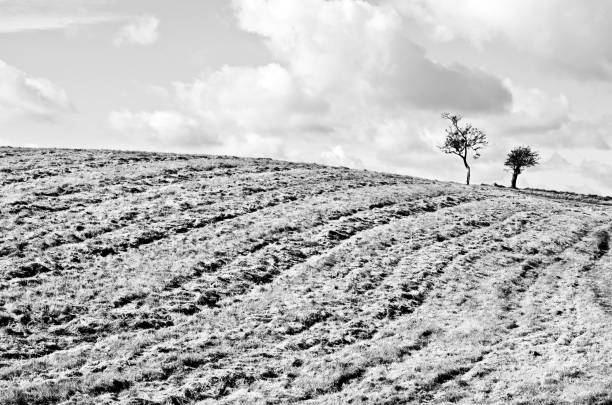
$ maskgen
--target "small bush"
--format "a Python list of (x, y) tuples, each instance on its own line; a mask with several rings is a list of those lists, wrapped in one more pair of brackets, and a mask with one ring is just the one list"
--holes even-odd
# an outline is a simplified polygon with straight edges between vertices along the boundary
[(599, 258), (608, 252), (610, 248), (610, 236), (608, 232), (604, 230), (600, 230), (595, 234), (596, 244), (596, 257)]

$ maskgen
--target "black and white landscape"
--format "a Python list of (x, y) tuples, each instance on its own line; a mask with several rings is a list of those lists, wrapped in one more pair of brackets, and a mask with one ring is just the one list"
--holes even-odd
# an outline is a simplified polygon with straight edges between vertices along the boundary
[(612, 256), (608, 253), (612, 199), (531, 190), (520, 192), (489, 186), (469, 186), (410, 177), (263, 159), (100, 151), (1, 148), (0, 152), (2, 233), (0, 248), (1, 402), (9, 404), (94, 403), (451, 403), (604, 403), (610, 399), (612, 356)]
[(182, 0), (0, 0), (0, 405), (149, 404), (612, 404), (612, 55), (612, 2), (556, 0)]

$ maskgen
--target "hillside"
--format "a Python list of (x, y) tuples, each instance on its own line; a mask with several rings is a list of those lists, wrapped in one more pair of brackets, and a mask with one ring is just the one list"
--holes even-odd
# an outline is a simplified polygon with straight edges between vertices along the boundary
[(462, 185), (387, 174), (261, 159), (104, 151), (0, 148), (0, 404), (71, 404), (304, 403), (308, 404), (491, 403), (612, 403), (612, 256), (609, 252), (612, 208), (610, 200), (598, 198), (563, 198), (563, 194), (538, 191), (524, 193), (495, 187)]

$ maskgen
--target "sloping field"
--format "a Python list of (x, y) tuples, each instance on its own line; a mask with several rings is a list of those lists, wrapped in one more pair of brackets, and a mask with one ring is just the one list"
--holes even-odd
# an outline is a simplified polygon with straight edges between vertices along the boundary
[(121, 152), (0, 148), (0, 404), (71, 404), (304, 403), (308, 404), (495, 403), (612, 403), (612, 256), (609, 252), (612, 208), (606, 199), (564, 199), (562, 194), (522, 193), (486, 186), (466, 186), (401, 176), (258, 159)]

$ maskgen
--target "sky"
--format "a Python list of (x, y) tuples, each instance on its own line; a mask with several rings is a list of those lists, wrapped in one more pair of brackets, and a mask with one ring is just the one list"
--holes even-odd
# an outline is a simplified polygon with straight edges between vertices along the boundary
[(515, 146), (529, 146), (541, 153), (541, 164), (519, 175), (518, 186), (612, 195), (612, 23), (612, 2), (605, 0), (582, 2), (569, 0), (191, 0), (0, 0), (0, 145), (44, 147), (101, 148), (264, 157), (319, 163), (463, 182), (466, 172), (458, 156), (442, 154), (438, 147), (444, 140), (446, 122), (439, 116), (444, 112), (458, 113), (487, 134), (489, 143), (472, 165), (472, 183), (509, 183), (512, 174), (503, 167), (506, 153)]

